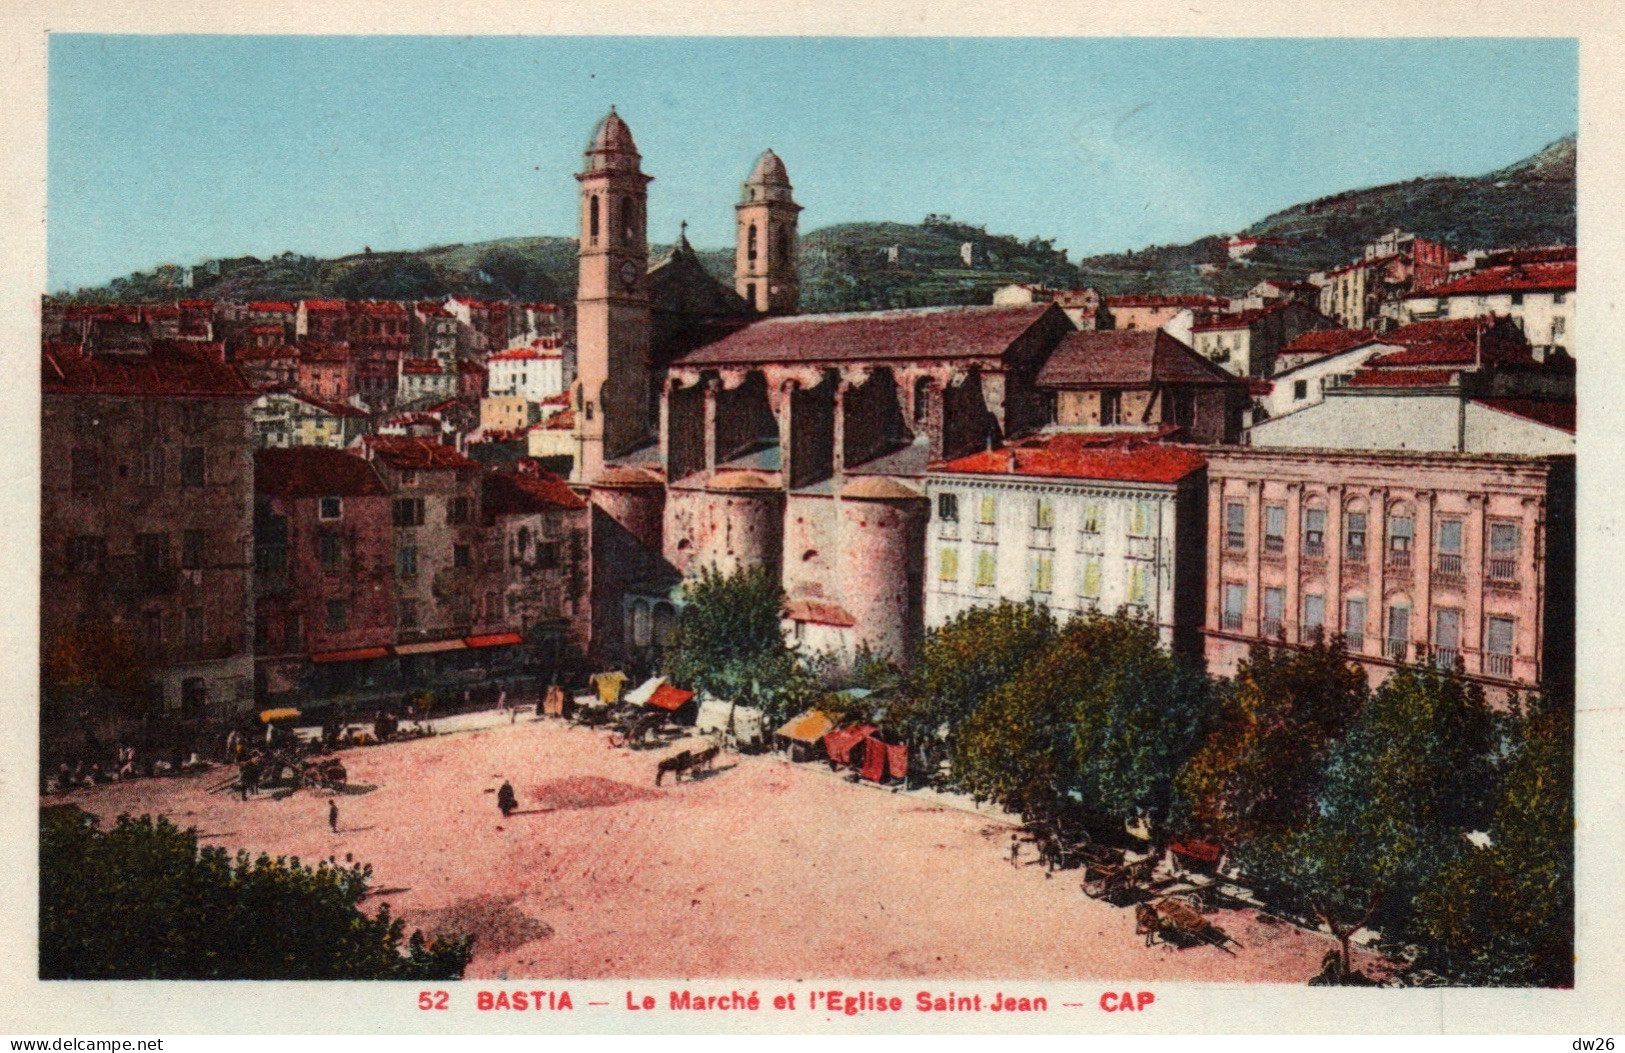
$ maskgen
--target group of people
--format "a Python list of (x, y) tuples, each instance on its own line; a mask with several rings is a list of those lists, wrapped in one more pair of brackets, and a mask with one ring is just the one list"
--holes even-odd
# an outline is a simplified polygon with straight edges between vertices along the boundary
[(137, 778), (180, 774), (208, 767), (195, 752), (185, 753), (177, 749), (171, 752), (168, 759), (154, 755), (139, 755), (134, 746), (119, 747), (105, 767), (98, 759), (87, 762), (82, 756), (71, 763), (61, 760), (53, 772), (43, 765), (41, 771), (42, 793), (59, 793)]

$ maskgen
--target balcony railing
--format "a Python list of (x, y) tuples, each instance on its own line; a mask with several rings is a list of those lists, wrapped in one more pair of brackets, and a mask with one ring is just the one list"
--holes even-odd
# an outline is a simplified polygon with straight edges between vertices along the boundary
[(1225, 535), (1225, 550), (1232, 552), (1240, 552), (1245, 550), (1245, 534), (1238, 532), (1227, 532)]
[(1301, 642), (1311, 644), (1316, 642), (1324, 636), (1324, 627), (1322, 623), (1313, 623), (1305, 622), (1300, 624), (1299, 631), (1299, 638)]
[(1302, 547), (1302, 554), (1305, 558), (1314, 559), (1321, 559), (1325, 557), (1325, 549), (1324, 542), (1320, 540), (1304, 540)]
[(1367, 561), (1367, 549), (1363, 546), (1351, 546), (1347, 547), (1344, 558), (1345, 562), (1345, 566), (1354, 565), (1364, 565)]
[(1384, 653), (1391, 661), (1402, 662), (1407, 661), (1409, 654), (1409, 641), (1391, 638), (1385, 641)]
[(1513, 662), (1513, 656), (1509, 654), (1485, 653), (1483, 657), (1483, 670), (1485, 675), (1507, 679), (1512, 678)]
[(1385, 566), (1388, 571), (1409, 572), (1412, 566), (1411, 552), (1407, 550), (1400, 550), (1390, 549), (1386, 554)]
[(1221, 613), (1220, 625), (1222, 629), (1233, 631), (1239, 631), (1242, 627), (1242, 616), (1240, 612), (1232, 611), (1225, 611)]
[(1279, 535), (1266, 535), (1264, 541), (1264, 552), (1268, 554), (1282, 554), (1285, 550), (1285, 544), (1284, 537)]
[(1260, 623), (1260, 634), (1263, 638), (1272, 640), (1280, 638), (1283, 633), (1283, 622), (1278, 618), (1264, 617)]
[(1352, 631), (1343, 633), (1344, 649), (1350, 652), (1363, 652), (1365, 640), (1363, 631)]
[(1430, 658), (1434, 667), (1442, 671), (1450, 671), (1456, 668), (1461, 656), (1459, 649), (1435, 645), (1432, 649)]
[(1463, 559), (1460, 554), (1446, 553), (1439, 553), (1436, 557), (1434, 570), (1437, 576), (1445, 578), (1461, 578), (1464, 572), (1463, 565)]
[(1487, 560), (1486, 568), (1488, 580), (1498, 584), (1516, 584), (1517, 578), (1517, 562), (1516, 558), (1492, 557)]

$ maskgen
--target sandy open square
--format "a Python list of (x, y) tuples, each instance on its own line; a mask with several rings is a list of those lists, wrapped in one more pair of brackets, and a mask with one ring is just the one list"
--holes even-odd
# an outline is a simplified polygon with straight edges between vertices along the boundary
[[(162, 813), (201, 832), (203, 843), (317, 860), (349, 854), (374, 866), (372, 904), (387, 902), (413, 926), (473, 932), (478, 939), (468, 977), (571, 978), (1152, 979), (1302, 983), (1318, 969), (1331, 939), (1237, 910), (1209, 916), (1240, 948), (1147, 946), (1135, 933), (1133, 911), (1089, 899), (1079, 889), (1079, 872), (1009, 865), (1009, 825), (908, 794), (854, 785), (810, 765), (792, 765), (775, 756), (724, 756), (710, 777), (654, 787), (655, 762), (670, 750), (612, 750), (606, 733), (525, 717), (520, 723), (346, 752), (350, 791), (338, 796), (338, 832), (328, 830), (328, 794), (309, 791), (239, 800), (235, 793), (206, 791), (230, 775), (223, 769), (193, 778), (134, 781), (47, 799), (75, 803), (111, 822), (120, 813)], [(493, 792), (506, 777), (518, 792), (520, 811), (504, 821)]]

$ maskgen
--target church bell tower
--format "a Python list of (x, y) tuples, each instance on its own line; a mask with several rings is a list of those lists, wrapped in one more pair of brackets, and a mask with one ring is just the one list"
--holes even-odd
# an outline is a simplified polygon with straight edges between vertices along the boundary
[(760, 313), (771, 315), (790, 315), (798, 312), (799, 290), (796, 257), (799, 206), (793, 201), (792, 188), (783, 162), (770, 148), (761, 155), (743, 189), (742, 199), (737, 206), (736, 291)]
[(649, 440), (649, 388), (650, 308), (648, 295), (646, 214), (647, 186), (652, 177), (641, 173), (639, 156), (629, 128), (612, 108), (595, 129), (587, 147), (583, 171), (576, 175), (582, 193), (577, 311), (577, 376), (572, 392), (577, 450), (574, 480), (590, 483), (604, 465), (639, 448)]

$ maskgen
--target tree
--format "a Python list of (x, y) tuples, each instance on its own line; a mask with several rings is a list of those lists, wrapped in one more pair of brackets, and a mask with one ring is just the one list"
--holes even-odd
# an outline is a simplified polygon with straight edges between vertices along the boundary
[(1351, 970), (1350, 939), (1373, 918), (1403, 928), (1403, 905), (1410, 903), (1431, 877), (1450, 865), (1468, 845), (1465, 833), (1483, 827), (1492, 774), (1490, 764), (1492, 722), (1481, 691), (1454, 672), (1409, 666), (1397, 669), (1374, 694), (1328, 757), (1319, 804), (1308, 824), (1278, 839), (1265, 839), (1245, 846), (1244, 864), (1259, 874), (1272, 874), (1297, 891), (1339, 942), (1342, 974)]
[(777, 579), (764, 568), (747, 568), (726, 576), (708, 567), (684, 586), (684, 599), (664, 661), (664, 675), (680, 686), (761, 708), (770, 721), (786, 720), (817, 694), (816, 680), (795, 651), (785, 643), (780, 625), (785, 599)]
[(112, 831), (100, 831), (95, 817), (69, 806), (40, 812), (40, 974), (43, 979), (376, 979), (415, 980), (460, 978), (471, 954), (471, 939), (412, 934), (402, 955), (404, 921), (392, 918), (386, 904), (371, 918), (358, 909), (370, 877), (370, 866), (303, 865), (298, 861), (239, 852), (233, 859), (221, 848), (198, 849), (196, 829), (182, 831), (163, 818), (121, 816)]
[(945, 731), (950, 742), (974, 709), (1043, 651), (1056, 635), (1056, 622), (1047, 607), (1003, 601), (995, 606), (972, 607), (926, 635), (918, 661), (906, 682), (899, 689), (899, 702), (893, 715), (899, 729), (912, 742), (934, 739)]
[(954, 778), (973, 793), (994, 799), (1023, 814), (1050, 814), (1080, 805), (1098, 818), (1147, 817), (1159, 825), (1171, 798), (1173, 778), (1206, 729), (1212, 708), (1212, 690), (1205, 674), (1184, 665), (1158, 645), (1156, 629), (1129, 617), (1092, 615), (1069, 622), (1036, 656), (1005, 680), (964, 721), (953, 739)]
[(1570, 706), (1566, 703), (1528, 717), (1515, 726), (1511, 754), (1501, 783), (1487, 846), (1472, 849), (1441, 871), (1416, 899), (1414, 929), (1425, 941), (1423, 960), (1451, 978), (1476, 984), (1566, 986), (1573, 985), (1574, 894), (1573, 721)]
[(1312, 817), (1328, 753), (1361, 709), (1369, 693), (1365, 674), (1348, 660), (1338, 637), (1330, 643), (1318, 642), (1308, 649), (1255, 646), (1221, 697), (1220, 715), (1213, 731), (1179, 775), (1176, 784), (1180, 826), (1234, 848), (1299, 829)]

